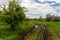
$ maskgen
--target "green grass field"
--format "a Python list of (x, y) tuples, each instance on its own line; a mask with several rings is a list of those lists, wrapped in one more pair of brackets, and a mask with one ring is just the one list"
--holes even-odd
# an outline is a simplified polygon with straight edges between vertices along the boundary
[(53, 29), (56, 33), (59, 38), (60, 38), (60, 22), (51, 22), (49, 23), (48, 21), (47, 25), (52, 28), (53, 28)]
[(18, 40), (25, 34), (29, 31), (34, 27), (34, 24), (32, 22), (28, 21), (25, 21), (21, 23), (16, 27), (16, 29), (12, 31), (10, 28), (10, 25), (5, 24), (7, 23), (1, 22), (0, 23), (0, 40)]
[(59, 38), (60, 40), (60, 22), (46, 22), (35, 20), (28, 20), (30, 21), (25, 21), (19, 24), (16, 28), (17, 29), (13, 31), (11, 30), (10, 29), (10, 25), (5, 24), (7, 23), (1, 22), (0, 23), (0, 40), (20, 40), (18, 39), (22, 38), (22, 36), (32, 29), (34, 26), (34, 25), (39, 24), (37, 25), (44, 24), (45, 24), (49, 27), (53, 28), (56, 33), (56, 34)]

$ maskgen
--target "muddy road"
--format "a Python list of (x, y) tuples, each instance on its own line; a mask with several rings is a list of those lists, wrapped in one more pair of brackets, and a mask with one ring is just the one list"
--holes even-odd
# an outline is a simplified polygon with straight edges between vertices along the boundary
[[(51, 33), (49, 28), (46, 27), (46, 25), (36, 25), (34, 29), (29, 32), (26, 36), (24, 36), (23, 40), (53, 40), (54, 37), (52, 37)], [(50, 38), (49, 39), (49, 37), (50, 37)], [(55, 36), (55, 38), (56, 38), (56, 37)]]

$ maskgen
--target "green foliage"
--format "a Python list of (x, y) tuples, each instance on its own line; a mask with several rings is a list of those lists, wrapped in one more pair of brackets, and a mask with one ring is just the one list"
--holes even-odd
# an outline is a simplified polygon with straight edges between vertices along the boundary
[(46, 16), (46, 21), (50, 21), (51, 20), (51, 16), (52, 15), (48, 14)]
[(18, 23), (23, 21), (25, 19), (25, 15), (23, 9), (18, 3), (19, 2), (17, 2), (15, 0), (11, 1), (10, 1), (7, 9), (5, 5), (4, 5), (2, 13), (2, 17), (1, 18), (3, 19), (0, 19), (6, 22), (8, 22), (6, 23), (11, 25), (11, 29), (15, 29), (13, 28), (18, 25)]
[(60, 40), (60, 22), (46, 22), (44, 23), (48, 25), (47, 26), (52, 28), (56, 34), (59, 39)]
[[(32, 20), (28, 21), (24, 21), (21, 23), (19, 23), (18, 27), (15, 28), (17, 29), (13, 31), (9, 29), (10, 27), (10, 26), (6, 24), (8, 23), (0, 22), (0, 40), (20, 40), (22, 37), (24, 35), (30, 31), (34, 26), (34, 24), (35, 26), (34, 21), (30, 21)], [(21, 36), (21, 37), (20, 38), (20, 36)]]
[(43, 21), (43, 19), (41, 15), (39, 19), (41, 21)]
[(60, 20), (60, 16), (55, 15), (57, 16), (54, 15), (48, 14), (46, 16), (46, 21), (52, 22), (50, 21), (55, 22), (59, 22)]
[(2, 17), (2, 11), (0, 11), (0, 21)]
[[(23, 35), (27, 33), (33, 28), (34, 28), (34, 25), (39, 24), (37, 25), (46, 24), (48, 28), (49, 27), (50, 27), (54, 29), (54, 30), (57, 34), (60, 39), (60, 22), (46, 22), (35, 20), (27, 20), (29, 21), (24, 21), (21, 23), (19, 25), (16, 29), (16, 30), (13, 31), (7, 28), (9, 28), (9, 25), (5, 24), (7, 23), (0, 22), (0, 40), (20, 40), (18, 39), (22, 38)], [(40, 34), (40, 36), (41, 36), (41, 35)]]

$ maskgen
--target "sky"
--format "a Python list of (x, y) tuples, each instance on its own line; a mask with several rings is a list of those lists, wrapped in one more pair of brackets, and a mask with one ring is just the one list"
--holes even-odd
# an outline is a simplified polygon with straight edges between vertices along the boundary
[[(60, 17), (60, 0), (22, 0), (21, 5), (22, 7), (26, 7), (27, 9), (26, 8), (27, 12), (25, 12), (27, 18), (39, 18), (40, 16), (45, 17), (46, 15), (46, 14), (59, 15)], [(0, 0), (0, 5), (5, 4), (7, 5), (9, 0)]]

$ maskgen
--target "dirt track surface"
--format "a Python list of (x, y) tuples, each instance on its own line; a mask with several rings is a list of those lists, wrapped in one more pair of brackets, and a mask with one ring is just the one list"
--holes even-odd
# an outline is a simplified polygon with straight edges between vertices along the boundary
[(41, 27), (42, 31), (40, 32), (42, 32), (42, 36), (41, 40), (48, 40), (48, 33), (45, 25), (42, 25)]
[(48, 31), (52, 39), (53, 40), (59, 40), (58, 36), (56, 34), (52, 28), (48, 28)]
[(31, 35), (24, 39), (27, 40), (37, 40), (37, 38), (39, 35), (41, 29), (39, 28), (41, 27), (37, 28), (36, 30), (31, 33)]
[(33, 30), (31, 30), (33, 31), (29, 33), (28, 36), (25, 36), (24, 40), (58, 40), (58, 38), (56, 34), (52, 28), (47, 27), (44, 25), (40, 25), (40, 26), (36, 28)]

